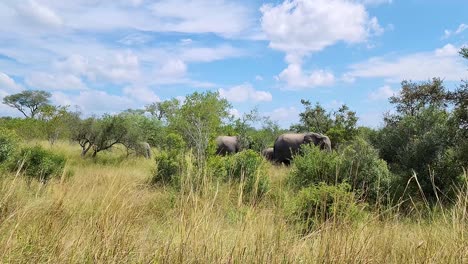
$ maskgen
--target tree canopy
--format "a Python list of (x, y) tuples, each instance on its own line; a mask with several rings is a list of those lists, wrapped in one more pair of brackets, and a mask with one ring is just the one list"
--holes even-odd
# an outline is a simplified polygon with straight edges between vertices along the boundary
[(37, 114), (41, 111), (41, 107), (49, 105), (51, 95), (49, 92), (38, 90), (26, 90), (19, 93), (7, 96), (3, 98), (3, 103), (20, 111), (25, 117), (30, 118), (35, 118)]

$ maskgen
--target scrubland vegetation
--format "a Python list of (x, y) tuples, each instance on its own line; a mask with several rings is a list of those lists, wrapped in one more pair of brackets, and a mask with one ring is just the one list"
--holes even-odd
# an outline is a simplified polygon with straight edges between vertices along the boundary
[[(260, 201), (243, 200), (239, 182), (225, 183), (214, 179), (200, 190), (196, 190), (191, 182), (196, 181), (197, 171), (194, 167), (184, 170), (185, 181), (179, 185), (183, 192), (170, 187), (147, 185), (155, 165), (151, 160), (136, 158), (120, 161), (119, 153), (109, 153), (96, 160), (81, 160), (78, 147), (60, 142), (51, 147), (42, 141), (44, 148), (59, 152), (68, 158), (64, 173), (44, 184), (38, 181), (28, 181), (20, 172), (1, 178), (0, 258), (2, 262), (11, 263), (51, 262), (55, 263), (86, 262), (174, 263), (243, 262), (248, 263), (347, 262), (396, 263), (421, 262), (444, 263), (462, 263), (467, 261), (467, 214), (468, 196), (467, 189), (460, 189), (452, 206), (448, 208), (428, 207), (424, 204), (414, 204), (405, 209), (412, 213), (402, 212), (398, 206), (362, 204), (346, 185), (319, 185), (296, 192), (287, 185), (289, 168), (265, 164), (265, 171), (270, 179), (269, 190)], [(189, 154), (184, 160), (191, 162)]]
[[(422, 83), (402, 82), (401, 94), (389, 98), (396, 111), (385, 116), (383, 128), (356, 127), (356, 114), (346, 106), (330, 112), (304, 99), (299, 123), (289, 129), (296, 132), (313, 131), (328, 134), (333, 145), (331, 153), (305, 144), (290, 166), (268, 162), (259, 154), (261, 150), (272, 145), (276, 137), (285, 131), (269, 119), (261, 117), (255, 109), (237, 120), (229, 115), (229, 103), (216, 93), (207, 92), (188, 95), (183, 102), (172, 100), (149, 105), (142, 109), (130, 109), (119, 114), (85, 118), (67, 107), (49, 105), (46, 92), (26, 93), (4, 98), (5, 103), (20, 110), (26, 118), (1, 118), (0, 126), (0, 262), (13, 263), (340, 263), (468, 263), (468, 141), (467, 82), (462, 82), (456, 89), (448, 90), (439, 78)], [(244, 151), (224, 157), (215, 154), (214, 137), (222, 135), (239, 135)], [(141, 158), (141, 142), (148, 142), (152, 147), (153, 158)], [(468, 49), (460, 52), (468, 58)]]

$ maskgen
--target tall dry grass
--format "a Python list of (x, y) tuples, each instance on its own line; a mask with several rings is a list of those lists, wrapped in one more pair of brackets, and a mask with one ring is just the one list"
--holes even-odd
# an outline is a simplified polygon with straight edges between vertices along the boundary
[(69, 160), (66, 170), (75, 172), (72, 177), (63, 176), (44, 185), (38, 182), (26, 182), (19, 173), (0, 176), (0, 262), (5, 263), (274, 263), (468, 263), (468, 189), (460, 189), (458, 199), (453, 207), (432, 212), (430, 218), (415, 217), (409, 218), (400, 216), (396, 210), (384, 214), (370, 213), (368, 218), (356, 223), (343, 224), (330, 222), (324, 224), (305, 237), (289, 221), (285, 208), (292, 194), (286, 186), (285, 177), (289, 168), (271, 167), (270, 172), (272, 189), (265, 199), (255, 206), (238, 203), (238, 188), (229, 184), (213, 183), (202, 195), (194, 192), (176, 192), (170, 188), (150, 187), (147, 183), (154, 165), (152, 161), (136, 158), (121, 161), (118, 153), (103, 153), (101, 160), (96, 161), (79, 159), (79, 149), (65, 143), (61, 143), (51, 148), (68, 156)]

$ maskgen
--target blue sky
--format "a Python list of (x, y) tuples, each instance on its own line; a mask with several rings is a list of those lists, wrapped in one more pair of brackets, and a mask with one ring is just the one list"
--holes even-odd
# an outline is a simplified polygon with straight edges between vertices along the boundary
[[(51, 91), (54, 104), (77, 106), (86, 114), (114, 113), (129, 108), (140, 108), (149, 103), (176, 97), (182, 100), (185, 95), (197, 91), (216, 90), (233, 104), (233, 115), (239, 115), (255, 107), (286, 128), (298, 120), (301, 98), (320, 103), (328, 109), (337, 109), (343, 102), (358, 113), (361, 125), (377, 127), (381, 124), (382, 114), (390, 109), (388, 97), (398, 92), (401, 80), (423, 81), (436, 76), (444, 79), (448, 88), (452, 90), (461, 79), (468, 79), (467, 65), (457, 53), (468, 41), (468, 0), (288, 0), (284, 1), (176, 0), (157, 1), (151, 0), (85, 0), (65, 1), (43, 0), (1, 0), (0, 5), (0, 98), (27, 89), (39, 89)], [(18, 116), (17, 112), (5, 105), (0, 105), (0, 116)]]

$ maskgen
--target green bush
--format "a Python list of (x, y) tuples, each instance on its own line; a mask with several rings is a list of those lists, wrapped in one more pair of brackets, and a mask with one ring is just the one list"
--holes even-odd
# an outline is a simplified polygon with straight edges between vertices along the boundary
[(170, 133), (163, 137), (162, 141), (159, 145), (162, 150), (168, 151), (172, 151), (181, 152), (185, 149), (186, 145), (184, 140), (181, 135), (174, 133)]
[(301, 149), (301, 155), (296, 155), (294, 158), (293, 167), (290, 173), (289, 181), (297, 189), (321, 182), (331, 184), (335, 183), (337, 171), (337, 168), (339, 168), (341, 159), (337, 152), (328, 152), (320, 150), (318, 147), (311, 145), (312, 146), (304, 145)]
[(368, 201), (381, 201), (388, 193), (392, 180), (392, 176), (385, 161), (379, 158), (378, 151), (363, 139), (357, 138), (341, 149), (339, 152), (341, 156), (341, 169), (339, 174), (340, 182), (347, 182), (351, 185), (351, 189), (357, 193), (363, 198)]
[(22, 169), (25, 176), (45, 182), (51, 178), (61, 176), (63, 172), (66, 161), (65, 157), (62, 155), (56, 154), (50, 151), (46, 150), (39, 146), (35, 146), (33, 147), (29, 147), (22, 149), (17, 159), (18, 163), (16, 164), (17, 166), (12, 166), (13, 169), (16, 169), (18, 165), (23, 164)]
[[(377, 133), (372, 140), (374, 145), (379, 149), (380, 155), (389, 165), (396, 178), (393, 185), (393, 191), (397, 197), (408, 195), (415, 199), (422, 199), (421, 190), (428, 202), (433, 204), (441, 198), (441, 202), (450, 202), (456, 198), (455, 188), (463, 184), (463, 168), (468, 166), (468, 154), (460, 155), (467, 150), (466, 139), (459, 139), (452, 133), (459, 133), (453, 131), (450, 122), (450, 114), (444, 110), (430, 107), (418, 111), (415, 115), (406, 115), (399, 117), (393, 117), (394, 120), (387, 121), (386, 126)], [(416, 174), (418, 183), (411, 178)], [(407, 182), (411, 183), (406, 187)], [(457, 126), (456, 130), (461, 130)]]
[(227, 165), (228, 178), (240, 183), (243, 184), (243, 189), (244, 197), (254, 202), (263, 197), (269, 191), (269, 179), (266, 168), (267, 164), (261, 156), (261, 155), (252, 150), (247, 150), (238, 153), (231, 157)]
[(6, 162), (13, 157), (18, 147), (18, 144), (19, 140), (17, 135), (12, 131), (4, 128), (0, 128), (0, 164)]
[(380, 201), (388, 191), (391, 180), (391, 175), (385, 162), (378, 157), (378, 152), (369, 144), (363, 139), (357, 138), (341, 148), (337, 151), (329, 152), (323, 151), (315, 146), (304, 146), (302, 149), (302, 155), (299, 155), (294, 158), (294, 164), (289, 179), (293, 186), (298, 189), (322, 182), (330, 185), (344, 183), (350, 184), (352, 190), (358, 194), (360, 198), (370, 202)]
[(225, 156), (213, 155), (208, 157), (207, 162), (207, 167), (210, 174), (213, 178), (222, 179), (226, 179), (228, 175), (228, 170), (230, 167), (230, 161), (231, 157), (229, 156)]
[(352, 222), (362, 218), (366, 215), (363, 210), (364, 206), (356, 203), (354, 193), (350, 191), (351, 186), (345, 183), (334, 186), (326, 185), (325, 182), (302, 189), (294, 199), (291, 214), (293, 221), (300, 224), (302, 231), (306, 233), (311, 231), (318, 225), (328, 220), (335, 222)]
[(182, 167), (182, 159), (181, 154), (173, 151), (166, 151), (162, 150), (155, 155), (155, 159), (156, 161), (157, 167), (155, 171), (151, 180), (151, 184), (171, 184), (176, 187), (180, 182), (181, 173)]

